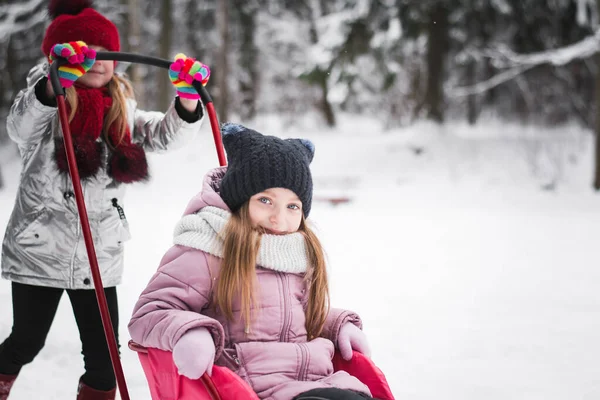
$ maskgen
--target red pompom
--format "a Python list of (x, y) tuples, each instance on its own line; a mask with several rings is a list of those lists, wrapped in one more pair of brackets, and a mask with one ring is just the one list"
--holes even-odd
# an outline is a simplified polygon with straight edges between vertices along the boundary
[[(73, 137), (73, 145), (80, 179), (84, 180), (96, 175), (102, 165), (102, 158), (104, 151), (102, 143), (86, 138)], [(60, 171), (68, 173), (69, 171), (66, 152), (62, 139), (58, 138), (55, 141), (55, 150), (54, 155), (57, 166)]]
[(148, 166), (145, 151), (141, 146), (133, 144), (126, 145), (122, 144), (113, 150), (109, 163), (108, 173), (118, 182), (123, 183), (130, 183), (147, 180), (149, 177)]
[(50, 0), (48, 6), (48, 12), (51, 18), (54, 19), (59, 16), (65, 14), (76, 15), (80, 13), (83, 9), (93, 7), (93, 0)]

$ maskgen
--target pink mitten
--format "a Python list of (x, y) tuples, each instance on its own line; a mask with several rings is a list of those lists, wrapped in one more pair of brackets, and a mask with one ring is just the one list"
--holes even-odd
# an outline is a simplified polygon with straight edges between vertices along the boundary
[(212, 375), (215, 353), (215, 345), (211, 334), (207, 329), (202, 327), (190, 330), (180, 337), (173, 349), (173, 360), (178, 369), (179, 374), (187, 377), (191, 379), (198, 379), (206, 372), (209, 376)]
[(353, 324), (348, 322), (341, 327), (338, 337), (338, 348), (343, 359), (347, 361), (351, 360), (352, 356), (352, 351), (355, 350), (369, 357), (371, 353), (366, 336), (361, 329), (360, 329)]

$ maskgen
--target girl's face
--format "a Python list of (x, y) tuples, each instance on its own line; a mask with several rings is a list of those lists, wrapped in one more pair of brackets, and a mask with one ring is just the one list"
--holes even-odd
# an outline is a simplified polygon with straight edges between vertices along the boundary
[(296, 194), (289, 189), (281, 188), (270, 188), (251, 197), (249, 201), (249, 213), (252, 224), (254, 228), (263, 228), (267, 234), (283, 235), (296, 232), (300, 226), (303, 214), (302, 209), (302, 203)]
[[(96, 60), (94, 64), (90, 70), (78, 79), (78, 83), (91, 88), (100, 88), (106, 86), (113, 76), (114, 72), (114, 61), (110, 60)], [(99, 51), (106, 51), (106, 49), (100, 46), (89, 45), (89, 48)]]

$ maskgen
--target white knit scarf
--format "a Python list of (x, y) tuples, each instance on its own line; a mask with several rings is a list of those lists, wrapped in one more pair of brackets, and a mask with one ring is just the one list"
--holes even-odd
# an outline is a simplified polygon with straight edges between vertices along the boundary
[[(174, 233), (174, 243), (180, 245), (200, 250), (223, 259), (223, 242), (222, 231), (231, 215), (228, 211), (212, 206), (206, 206), (196, 213), (184, 216), (176, 225)], [(288, 273), (306, 273), (308, 264), (307, 251), (304, 236), (299, 232), (283, 235), (277, 235), (263, 234), (257, 259), (257, 264), (262, 267), (277, 271)]]

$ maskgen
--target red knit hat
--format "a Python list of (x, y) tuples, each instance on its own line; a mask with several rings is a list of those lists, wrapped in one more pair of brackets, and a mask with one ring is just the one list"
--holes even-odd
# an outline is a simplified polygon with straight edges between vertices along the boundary
[(109, 51), (120, 51), (120, 43), (119, 34), (116, 26), (109, 20), (94, 9), (92, 0), (50, 0), (48, 6), (48, 11), (52, 21), (46, 31), (42, 46), (43, 53), (48, 56), (53, 45), (58, 43), (62, 43), (81, 40), (90, 45), (102, 46)]

